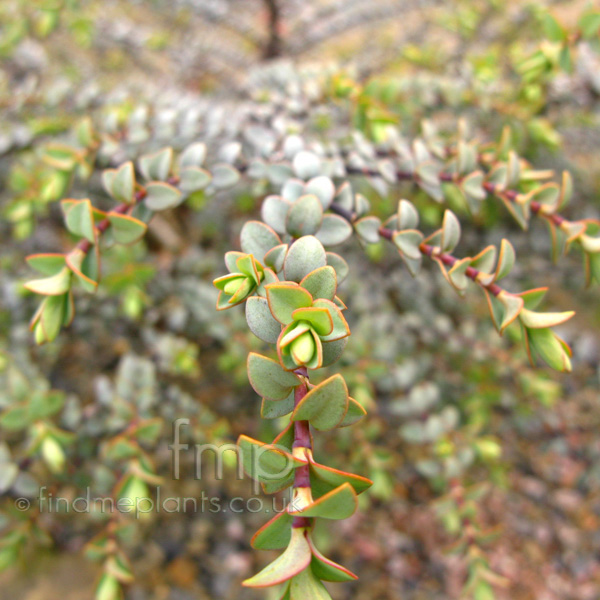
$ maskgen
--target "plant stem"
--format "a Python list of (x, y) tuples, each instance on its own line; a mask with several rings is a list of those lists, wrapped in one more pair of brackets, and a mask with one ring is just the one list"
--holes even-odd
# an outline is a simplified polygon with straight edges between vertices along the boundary
[[(305, 448), (311, 451), (312, 447), (309, 422), (305, 420), (294, 422), (294, 437), (293, 448)], [(310, 488), (310, 472), (309, 465), (305, 464), (295, 469), (293, 489), (300, 488)], [(294, 393), (294, 406), (296, 407), (306, 395), (308, 391), (308, 373), (306, 368), (296, 369), (296, 373), (304, 377), (306, 381), (295, 388)], [(312, 521), (306, 517), (294, 516), (292, 524), (292, 528), (309, 527)]]

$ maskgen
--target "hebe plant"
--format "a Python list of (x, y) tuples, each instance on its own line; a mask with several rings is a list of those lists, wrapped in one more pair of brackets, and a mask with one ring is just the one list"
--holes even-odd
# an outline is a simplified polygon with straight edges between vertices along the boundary
[[(425, 262), (435, 262), (450, 285), (461, 295), (473, 284), (484, 293), (494, 325), (500, 333), (518, 323), (522, 341), (532, 360), (539, 358), (555, 370), (570, 371), (570, 350), (552, 329), (572, 317), (572, 312), (540, 312), (546, 287), (514, 293), (500, 285), (516, 263), (515, 251), (508, 239), (468, 257), (457, 254), (465, 217), (476, 212), (485, 198), (500, 200), (523, 228), (535, 216), (549, 225), (556, 256), (576, 246), (584, 258), (588, 281), (600, 282), (600, 254), (599, 223), (590, 219), (569, 220), (560, 213), (573, 194), (571, 177), (566, 173), (555, 183), (552, 171), (538, 170), (518, 154), (507, 128), (497, 143), (480, 144), (462, 122), (455, 135), (441, 135), (429, 120), (422, 123), (422, 135), (410, 142), (394, 126), (379, 127), (376, 144), (357, 131), (347, 131), (326, 140), (305, 115), (316, 108), (313, 79), (293, 85), (290, 99), (277, 90), (271, 104), (247, 103), (238, 122), (218, 136), (190, 145), (177, 154), (169, 147), (103, 171), (103, 187), (116, 203), (112, 209), (100, 210), (88, 199), (61, 201), (67, 229), (78, 239), (73, 249), (63, 253), (33, 255), (27, 260), (42, 276), (27, 283), (25, 288), (44, 297), (31, 323), (37, 343), (53, 340), (74, 317), (73, 288), (77, 282), (85, 291), (94, 292), (100, 283), (102, 250), (113, 244), (130, 244), (142, 238), (154, 213), (176, 207), (197, 194), (215, 195), (249, 179), (254, 196), (262, 198), (261, 219), (247, 222), (240, 231), (240, 247), (225, 254), (226, 273), (213, 281), (219, 291), (217, 309), (224, 310), (244, 303), (249, 330), (274, 349), (270, 357), (250, 352), (247, 365), (249, 383), (262, 399), (262, 418), (289, 417), (289, 423), (270, 444), (241, 435), (238, 443), (244, 468), (269, 494), (292, 487), (292, 500), (287, 510), (264, 525), (251, 540), (256, 549), (283, 549), (281, 556), (244, 584), (252, 588), (284, 584), (283, 599), (330, 598), (323, 581), (343, 582), (356, 578), (353, 573), (320, 554), (311, 535), (315, 519), (345, 519), (357, 509), (357, 496), (372, 485), (366, 477), (331, 468), (313, 452), (312, 433), (350, 426), (365, 418), (365, 409), (349, 395), (343, 376), (337, 374), (321, 379), (319, 370), (335, 363), (342, 355), (350, 335), (343, 295), (338, 289), (351, 268), (340, 254), (328, 250), (354, 237), (365, 247), (390, 241), (412, 275), (417, 275)], [(420, 215), (414, 203), (401, 198), (394, 213), (384, 221), (372, 213), (367, 195), (356, 192), (354, 178), (361, 178), (386, 191), (404, 181), (413, 182), (427, 197), (438, 203), (462, 201), (462, 219), (447, 209), (436, 231), (424, 232), (420, 227)], [(132, 577), (121, 555), (112, 556), (101, 543), (99, 553), (108, 558), (98, 593), (103, 598), (115, 598)], [(118, 488), (124, 494), (143, 497), (155, 477), (141, 456)], [(490, 588), (483, 559), (475, 560), (469, 585), (481, 596)], [(330, 118), (342, 121), (347, 112), (334, 103), (339, 97), (334, 84), (326, 82), (334, 97), (321, 92), (322, 106), (331, 111)], [(61, 453), (61, 439), (57, 439), (53, 454)], [(94, 132), (89, 139), (101, 139), (101, 132)], [(131, 490), (132, 478), (139, 489)]]

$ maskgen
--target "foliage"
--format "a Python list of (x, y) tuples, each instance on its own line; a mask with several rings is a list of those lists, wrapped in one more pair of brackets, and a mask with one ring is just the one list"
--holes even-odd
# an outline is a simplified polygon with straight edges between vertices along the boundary
[[(355, 581), (356, 574), (321, 553), (320, 522), (350, 518), (360, 506), (368, 516), (378, 500), (389, 503), (398, 491), (396, 480), (424, 482), (439, 496), (432, 505), (466, 571), (460, 593), (473, 598), (493, 598), (511, 584), (487, 555), (501, 532), (487, 526), (483, 505), (506, 483), (508, 443), (498, 417), (508, 393), (552, 406), (560, 394), (559, 385), (521, 365), (521, 354), (558, 372), (571, 372), (574, 360), (563, 327), (575, 312), (547, 312), (539, 309), (547, 294), (551, 303), (565, 300), (557, 294), (559, 266), (553, 266), (548, 289), (532, 285), (526, 248), (509, 219), (525, 231), (547, 225), (553, 261), (571, 253), (581, 256), (588, 285), (600, 283), (600, 222), (581, 206), (571, 172), (537, 168), (539, 148), (561, 147), (550, 112), (555, 78), (572, 71), (580, 49), (597, 43), (598, 13), (589, 8), (571, 28), (545, 11), (527, 17), (548, 39), (535, 50), (519, 39), (498, 69), (467, 55), (475, 71), (458, 85), (434, 74), (394, 73), (365, 80), (350, 69), (298, 69), (276, 64), (252, 80), (243, 100), (184, 97), (171, 112), (159, 103), (97, 98), (69, 115), (71, 98), (64, 105), (65, 118), (39, 123), (25, 147), (10, 146), (10, 201), (4, 208), (16, 239), (38, 250), (37, 230), (49, 215), (64, 221), (65, 231), (26, 260), (38, 274), (17, 289), (25, 305), (40, 301), (29, 324), (38, 345), (95, 333), (94, 310), (108, 311), (103, 319), (151, 350), (152, 362), (126, 348), (113, 383), (100, 378), (92, 405), (54, 389), (24, 361), (5, 355), (0, 423), (9, 440), (2, 448), (1, 494), (35, 498), (40, 473), (59, 487), (90, 488), (126, 509), (90, 517), (88, 556), (102, 565), (95, 596), (103, 600), (118, 598), (135, 582), (132, 550), (149, 529), (153, 492), (166, 484), (167, 464), (158, 447), (168, 439), (166, 423), (182, 412), (192, 416), (192, 438), (224, 442), (237, 434), (240, 463), (269, 495), (291, 488), (290, 505), (255, 532), (252, 548), (283, 551), (273, 562), (242, 583), (251, 589), (283, 584), (283, 599), (330, 598), (325, 582)], [(242, 390), (248, 380), (261, 402), (257, 439), (246, 434), (245, 406), (227, 423), (212, 409), (194, 401), (184, 388), (206, 370), (201, 343), (218, 349), (217, 365)], [(28, 551), (29, 542), (52, 543), (41, 513), (28, 519), (14, 511), (0, 539), (0, 569), (12, 565)], [(197, 251), (169, 270), (162, 261), (143, 262), (150, 245), (186, 236), (163, 233), (177, 213), (202, 228)], [(466, 6), (457, 15), (437, 14), (438, 22), (468, 40), (479, 24), (477, 12)], [(402, 424), (389, 437), (372, 397), (387, 395)], [(449, 300), (443, 287), (423, 292), (432, 261), (458, 299)], [(226, 273), (214, 261), (232, 230), (240, 241), (225, 254)], [(390, 249), (415, 279), (398, 284)], [(504, 341), (492, 338), (478, 318), (485, 309)], [(470, 119), (437, 119), (441, 103)], [(467, 383), (458, 393), (445, 379), (462, 370)], [(475, 328), (459, 340), (448, 334), (465, 321)], [(205, 280), (215, 276), (216, 302), (218, 317), (207, 307), (215, 298)], [(432, 67), (425, 56), (405, 50), (410, 62)], [(367, 268), (350, 244), (353, 239), (368, 255)], [(440, 302), (416, 327), (410, 319)], [(476, 345), (492, 357), (473, 364)], [(467, 292), (481, 290), (485, 303), (475, 304)], [(440, 368), (428, 359), (430, 353), (450, 362)], [(51, 358), (52, 346), (38, 350), (42, 362)], [(447, 313), (457, 322), (454, 329), (438, 319)], [(495, 6), (490, 18), (503, 18), (502, 8)], [(111, 305), (110, 294), (122, 300), (120, 309)], [(2, 50), (10, 55), (18, 37)]]

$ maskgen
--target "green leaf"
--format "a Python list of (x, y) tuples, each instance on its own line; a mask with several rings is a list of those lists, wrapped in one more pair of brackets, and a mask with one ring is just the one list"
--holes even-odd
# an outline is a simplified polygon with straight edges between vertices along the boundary
[(355, 222), (354, 226), (357, 233), (364, 242), (373, 244), (376, 243), (380, 240), (379, 229), (381, 226), (381, 222), (379, 218), (370, 216), (361, 219)]
[(333, 321), (327, 308), (309, 307), (295, 310), (292, 315), (294, 321), (307, 321), (310, 325), (319, 336), (327, 336), (333, 331)]
[(29, 424), (28, 411), (26, 406), (20, 405), (3, 410), (3, 411), (0, 415), (0, 427), (8, 430), (17, 431), (26, 428)]
[(66, 293), (59, 296), (49, 296), (44, 300), (40, 318), (40, 323), (45, 335), (46, 341), (51, 342), (57, 337), (64, 320), (64, 314), (67, 307), (68, 298)]
[(348, 342), (348, 336), (334, 341), (322, 343), (322, 350), (323, 356), (322, 363), (322, 367), (328, 366), (336, 362), (341, 356)]
[(246, 303), (246, 319), (250, 330), (260, 339), (268, 343), (276, 343), (281, 331), (281, 324), (273, 317), (269, 308), (268, 301), (264, 298), (256, 296), (251, 296)]
[(166, 181), (168, 178), (171, 170), (173, 158), (173, 148), (167, 147), (153, 154), (144, 156), (141, 157), (138, 162), (139, 168), (144, 177), (148, 180)]
[(321, 168), (321, 160), (317, 155), (309, 151), (303, 150), (295, 155), (292, 165), (295, 175), (301, 179), (305, 180), (313, 178), (319, 175)]
[(281, 244), (276, 246), (267, 252), (264, 257), (264, 264), (267, 266), (272, 268), (276, 273), (280, 272), (283, 268), (285, 257), (287, 253), (288, 248), (288, 244)]
[(111, 196), (120, 202), (130, 204), (134, 202), (135, 177), (133, 163), (129, 161), (119, 167), (115, 172), (111, 182), (110, 189)]
[(240, 178), (240, 175), (237, 169), (228, 164), (222, 163), (214, 166), (212, 170), (212, 183), (216, 189), (225, 189), (233, 186), (237, 184)]
[(179, 204), (183, 198), (182, 193), (176, 188), (170, 184), (159, 182), (148, 183), (146, 187), (146, 195), (144, 199), (144, 202), (147, 208), (153, 211), (160, 211), (175, 207)]
[(307, 568), (291, 580), (289, 591), (289, 600), (331, 600), (331, 596), (323, 584), (315, 576), (310, 568)]
[(68, 205), (63, 203), (63, 207), (69, 206), (65, 209), (65, 220), (67, 229), (74, 234), (85, 238), (92, 243), (96, 243), (96, 235), (91, 202), (88, 199), (77, 201), (71, 201)]
[(481, 171), (476, 171), (464, 178), (461, 183), (462, 189), (466, 196), (476, 201), (480, 201), (485, 199), (487, 195), (483, 186), (484, 176)]
[(271, 227), (275, 231), (280, 234), (286, 233), (286, 223), (288, 212), (291, 206), (291, 202), (281, 196), (271, 195), (266, 197), (261, 206), (261, 216), (264, 222)]
[(530, 347), (552, 368), (558, 371), (567, 372), (571, 372), (571, 363), (569, 355), (565, 347), (551, 329), (547, 328), (537, 329), (526, 328), (526, 333)]
[(575, 311), (568, 311), (557, 313), (539, 313), (523, 308), (519, 314), (519, 319), (523, 325), (530, 329), (550, 328), (564, 323), (575, 315)]
[(122, 600), (123, 594), (120, 584), (114, 576), (107, 573), (104, 573), (101, 577), (97, 586), (94, 600)]
[(145, 235), (147, 229), (147, 225), (141, 221), (130, 216), (112, 212), (109, 212), (107, 216), (113, 229), (113, 235), (116, 242), (122, 244), (131, 244), (137, 241)]
[(593, 10), (591, 10), (584, 13), (579, 20), (579, 27), (581, 28), (582, 36), (586, 40), (594, 38), (598, 36), (600, 29), (600, 12)]
[(513, 267), (515, 262), (515, 252), (511, 243), (507, 239), (502, 239), (498, 261), (495, 273), (495, 281), (497, 281), (509, 274)]
[(461, 232), (460, 223), (452, 211), (446, 209), (443, 219), (441, 237), (441, 250), (445, 253), (451, 253), (459, 243)]
[(333, 325), (333, 328), (330, 334), (320, 336), (323, 342), (330, 342), (341, 339), (350, 335), (350, 329), (340, 309), (331, 301), (324, 299), (318, 299), (313, 302), (313, 307), (320, 308), (326, 308), (330, 314)]
[(326, 254), (322, 244), (316, 237), (310, 235), (301, 237), (292, 244), (289, 249), (284, 262), (284, 275), (287, 280), (299, 282), (307, 275), (314, 270), (326, 265)]
[(207, 187), (211, 181), (212, 176), (207, 170), (196, 167), (186, 167), (180, 171), (180, 175), (179, 188), (186, 193), (192, 193)]
[(503, 318), (499, 325), (501, 334), (509, 324), (510, 325), (519, 315), (524, 305), (523, 299), (517, 295), (511, 294), (503, 290), (498, 294), (497, 298), (503, 306)]
[(298, 237), (315, 234), (320, 229), (323, 218), (323, 208), (317, 196), (311, 194), (300, 196), (297, 200), (293, 202), (287, 213), (286, 220), (286, 229), (288, 233), (294, 237)]
[(423, 236), (421, 232), (417, 230), (412, 230), (408, 229), (394, 233), (393, 238), (393, 242), (400, 251), (403, 254), (410, 259), (417, 260), (421, 258), (421, 253), (419, 246), (423, 240)]
[[(292, 528), (290, 541), (284, 553), (260, 572), (256, 575), (242, 582), (242, 585), (249, 587), (267, 587), (279, 584), (290, 579), (299, 573), (305, 570), (311, 560), (312, 554), (307, 541), (304, 528)], [(305, 600), (309, 600), (310, 596), (304, 596)]]
[(243, 251), (253, 255), (258, 262), (264, 263), (265, 254), (274, 247), (281, 245), (281, 240), (275, 231), (270, 227), (259, 221), (247, 221), (241, 230), (240, 239), (241, 246)]
[(274, 419), (291, 413), (294, 407), (294, 394), (292, 391), (289, 396), (284, 400), (271, 401), (263, 398), (261, 405), (261, 417), (265, 419)]
[(63, 254), (53, 253), (42, 253), (28, 256), (26, 259), (27, 263), (33, 268), (45, 275), (56, 275), (65, 265), (65, 257)]
[(293, 311), (299, 308), (303, 308), (312, 306), (313, 302), (312, 296), (303, 288), (296, 284), (282, 283), (276, 283), (266, 286), (268, 304), (272, 315), (283, 325), (287, 325), (293, 321)]
[(398, 204), (397, 219), (397, 226), (399, 230), (412, 229), (416, 229), (419, 223), (419, 213), (412, 203), (407, 200), (401, 199)]
[(24, 284), (24, 287), (30, 291), (35, 293), (47, 296), (59, 296), (65, 293), (70, 289), (71, 283), (71, 273), (67, 267), (63, 267), (58, 273), (49, 277), (30, 281)]
[(266, 493), (274, 493), (290, 486), (293, 482), (295, 468), (306, 464), (306, 460), (302, 460), (295, 457), (287, 450), (280, 445), (266, 444), (241, 435), (238, 441), (239, 453), (245, 472), (253, 479), (261, 483)]
[(564, 42), (567, 38), (567, 34), (566, 30), (562, 27), (555, 17), (550, 14), (546, 12), (543, 16), (543, 21), (544, 31), (549, 40), (553, 42)]
[(316, 500), (306, 508), (297, 512), (290, 509), (290, 514), (306, 517), (314, 517), (337, 520), (346, 519), (353, 515), (358, 506), (357, 494), (349, 483), (345, 483)]
[(347, 412), (344, 418), (338, 426), (339, 427), (345, 427), (350, 426), (361, 420), (367, 413), (363, 406), (357, 401), (353, 398), (349, 396), (349, 401), (348, 408)]
[(86, 253), (77, 247), (66, 256), (66, 262), (70, 270), (75, 274), (85, 290), (91, 293), (95, 293), (98, 285), (97, 279), (98, 271), (98, 266), (94, 263), (97, 259), (96, 253), (91, 251)]
[(338, 215), (332, 214), (326, 214), (323, 218), (322, 224), (316, 236), (320, 240), (323, 245), (331, 246), (340, 244), (347, 240), (352, 234), (353, 228), (345, 219)]
[(249, 380), (251, 385), (257, 394), (272, 401), (279, 401), (287, 398), (294, 387), (300, 384), (300, 380), (298, 376), (283, 369), (278, 362), (252, 352), (248, 355), (247, 367)]
[(357, 494), (362, 493), (372, 485), (372, 481), (364, 477), (339, 470), (319, 464), (311, 460), (309, 464), (311, 487), (315, 495), (319, 497), (347, 482), (352, 486)]
[(307, 420), (318, 430), (329, 430), (334, 428), (343, 420), (348, 408), (348, 392), (345, 381), (341, 375), (337, 374), (333, 376), (311, 389), (298, 404), (292, 415), (292, 421)]
[(269, 521), (259, 529), (251, 539), (251, 546), (255, 549), (270, 550), (286, 548), (289, 544), (291, 539), (291, 535), (293, 516), (286, 511), (279, 514)]
[(194, 143), (187, 147), (180, 155), (178, 161), (179, 166), (182, 170), (188, 167), (201, 167), (205, 160), (207, 151), (205, 143)]
[(324, 210), (328, 209), (332, 202), (335, 192), (335, 187), (331, 179), (324, 175), (323, 175), (312, 178), (307, 182), (304, 190), (306, 194), (314, 194), (319, 200)]
[(300, 282), (300, 286), (307, 290), (312, 296), (315, 299), (323, 298), (329, 300), (333, 300), (337, 290), (337, 280), (335, 270), (330, 266), (323, 266), (307, 274)]
[(328, 265), (334, 268), (336, 275), (338, 286), (346, 278), (349, 273), (349, 268), (348, 264), (345, 259), (336, 253), (332, 252), (326, 252), (326, 261)]
[(312, 553), (311, 570), (318, 579), (326, 581), (337, 582), (344, 582), (359, 579), (356, 575), (344, 567), (323, 556), (317, 549), (309, 536), (308, 540)]

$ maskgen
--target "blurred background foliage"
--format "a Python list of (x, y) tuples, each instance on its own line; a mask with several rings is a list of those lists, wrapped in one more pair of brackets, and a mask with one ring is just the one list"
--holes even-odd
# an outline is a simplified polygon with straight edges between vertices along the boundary
[[(269, 85), (298, 72), (319, 82), (311, 126), (326, 138), (340, 114), (375, 142), (390, 122), (414, 136), (425, 118), (452, 132), (465, 117), (481, 140), (496, 140), (508, 125), (519, 153), (538, 167), (572, 171), (577, 191), (567, 214), (577, 217), (600, 217), (600, 103), (599, 6), (590, 2), (466, 0), (450, 3), (422, 0), (355, 2), (351, 0), (4, 0), (0, 5), (0, 194), (2, 249), (0, 279), (0, 462), (0, 598), (92, 598), (102, 568), (82, 556), (104, 559), (107, 542), (118, 546), (116, 569), (130, 599), (263, 598), (238, 584), (264, 559), (250, 551), (248, 539), (266, 517), (248, 512), (157, 514), (143, 520), (15, 510), (15, 497), (35, 497), (41, 484), (57, 497), (75, 498), (89, 485), (95, 497), (107, 494), (123, 476), (170, 496), (250, 497), (250, 484), (236, 479), (234, 464), (226, 480), (170, 478), (172, 420), (190, 418), (187, 442), (233, 442), (241, 432), (264, 440), (277, 429), (259, 417), (259, 404), (246, 379), (246, 352), (259, 347), (238, 310), (215, 316), (212, 278), (222, 271), (222, 252), (236, 245), (241, 223), (256, 214), (261, 199), (241, 185), (214, 200), (197, 193), (180, 208), (156, 216), (144, 241), (108, 251), (98, 294), (76, 296), (78, 319), (50, 345), (35, 348), (27, 324), (36, 302), (23, 288), (27, 253), (65, 250), (72, 242), (63, 228), (58, 199), (89, 197), (100, 207), (106, 200), (98, 171), (168, 144), (180, 149), (198, 138), (200, 114), (225, 123), (228, 109), (247, 98), (270, 100)], [(358, 582), (331, 591), (334, 598), (431, 600), (444, 598), (593, 600), (600, 597), (600, 507), (599, 308), (597, 291), (584, 289), (581, 265), (573, 256), (551, 264), (549, 235), (539, 222), (523, 233), (499, 204), (486, 201), (463, 240), (470, 251), (509, 237), (517, 250), (518, 267), (512, 277), (522, 288), (550, 284), (550, 303), (578, 311), (559, 333), (574, 346), (573, 373), (567, 376), (530, 368), (525, 356), (495, 334), (479, 296), (459, 301), (434, 268), (414, 279), (384, 246), (370, 247), (367, 258), (355, 243), (343, 249), (352, 269), (341, 291), (353, 334), (341, 366), (352, 396), (370, 410), (364, 426), (318, 441), (332, 458), (376, 482), (357, 515), (334, 530), (318, 532), (323, 551), (362, 575)], [(419, 206), (425, 224), (437, 225), (443, 208), (409, 186), (378, 191), (364, 188), (379, 215), (388, 215), (402, 194)], [(193, 456), (186, 456), (185, 473), (191, 474)]]

